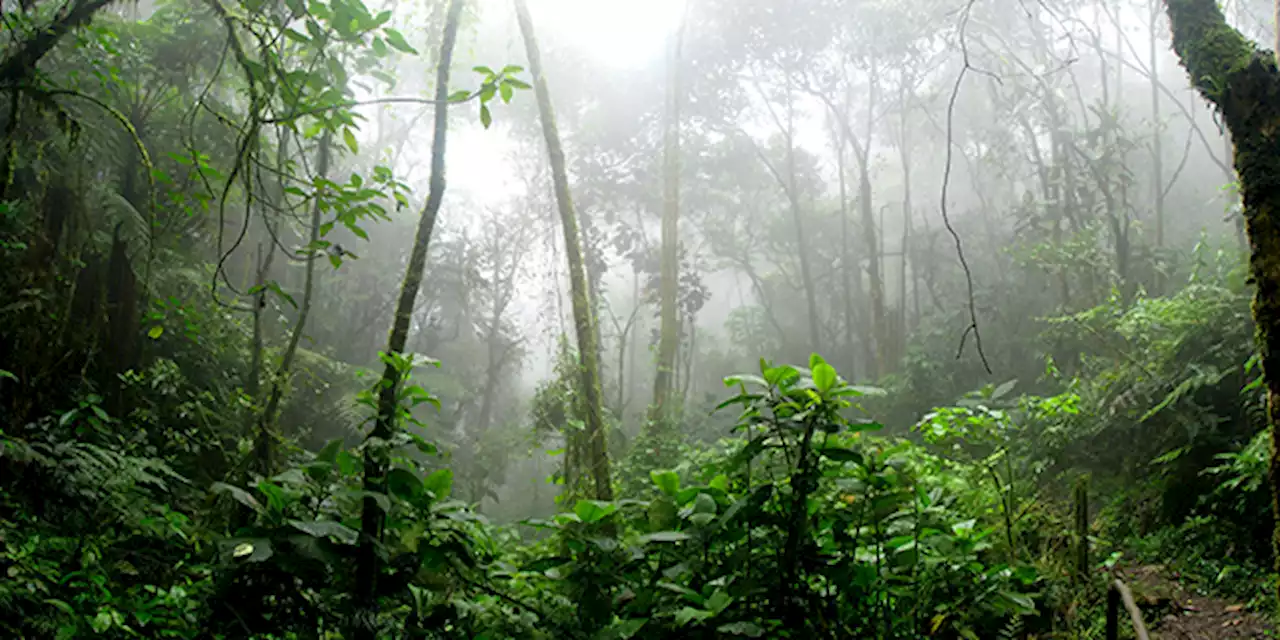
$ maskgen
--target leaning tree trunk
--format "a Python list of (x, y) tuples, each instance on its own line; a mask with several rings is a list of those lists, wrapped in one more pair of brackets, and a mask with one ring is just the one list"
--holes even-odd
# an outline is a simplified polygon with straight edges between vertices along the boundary
[[(1252, 307), (1267, 397), (1268, 419), (1272, 444), (1269, 469), (1273, 518), (1280, 514), (1280, 442), (1277, 438), (1277, 421), (1280, 417), (1280, 77), (1274, 56), (1263, 51), (1228, 24), (1216, 0), (1164, 0), (1171, 23), (1173, 46), (1199, 92), (1220, 111), (1234, 145), (1234, 162), (1242, 194), (1246, 231), (1251, 251), (1250, 269), (1256, 288)], [(1280, 569), (1280, 520), (1273, 532), (1273, 549)]]
[[(428, 198), (421, 213), (409, 262), (405, 272), (388, 341), (387, 353), (400, 354), (405, 351), (411, 318), (424, 272), (428, 248), (445, 190), (445, 164), (450, 68), (462, 11), (466, 0), (450, 0), (436, 73), (434, 125)], [(385, 515), (373, 497), (366, 495), (362, 505), (361, 537), (357, 555), (355, 604), (359, 615), (353, 616), (352, 637), (356, 640), (375, 640), (376, 634), (373, 618), (377, 610), (376, 583), (380, 568), (376, 546), (381, 535)], [(397, 395), (401, 380), (399, 370), (388, 362), (379, 384), (377, 412), (373, 429), (368, 436), (369, 440), (388, 440), (393, 433), (398, 406)], [(372, 495), (385, 491), (385, 462), (366, 449), (363, 467), (363, 488)]]
[(580, 362), (581, 387), (589, 470), (594, 484), (594, 499), (610, 501), (613, 497), (602, 410), (596, 334), (577, 221), (569, 188), (565, 159), (530, 14), (525, 0), (515, 0), (518, 21), (525, 45), (553, 175), (554, 189), (562, 225), (569, 271), (573, 310)]

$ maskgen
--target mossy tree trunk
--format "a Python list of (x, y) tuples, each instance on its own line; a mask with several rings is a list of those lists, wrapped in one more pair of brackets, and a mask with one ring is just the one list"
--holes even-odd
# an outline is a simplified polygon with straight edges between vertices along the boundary
[[(1263, 51), (1228, 24), (1216, 0), (1164, 0), (1171, 23), (1173, 46), (1197, 90), (1220, 111), (1231, 136), (1244, 210), (1246, 232), (1251, 251), (1250, 270), (1255, 289), (1253, 311), (1267, 396), (1268, 416), (1272, 445), (1269, 469), (1273, 517), (1280, 512), (1280, 455), (1278, 447), (1276, 423), (1280, 415), (1280, 77), (1273, 54)], [(1273, 533), (1273, 549), (1280, 551), (1280, 523)]]
[(569, 187), (564, 153), (554, 114), (532, 22), (526, 0), (515, 0), (518, 21), (525, 46), (551, 166), (556, 199), (562, 226), (568, 264), (579, 359), (582, 413), (584, 419), (588, 470), (594, 485), (594, 499), (611, 501), (613, 496), (603, 416), (595, 326), (577, 219)]
[[(387, 353), (402, 354), (405, 349), (418, 291), (421, 287), (429, 245), (446, 187), (445, 166), (450, 68), (465, 0), (450, 0), (436, 72), (434, 124), (428, 197), (421, 213), (413, 245), (402, 283), (388, 340)], [(377, 548), (386, 516), (374, 498), (366, 496), (362, 504), (361, 538), (357, 552), (355, 600), (358, 616), (353, 616), (351, 637), (355, 640), (374, 640), (377, 636), (373, 619), (377, 612), (376, 581), (381, 570)], [(388, 362), (379, 384), (377, 414), (368, 440), (387, 440), (393, 435), (398, 407), (397, 393), (401, 382), (399, 370)], [(366, 448), (363, 464), (363, 489), (373, 494), (385, 492), (386, 462)]]

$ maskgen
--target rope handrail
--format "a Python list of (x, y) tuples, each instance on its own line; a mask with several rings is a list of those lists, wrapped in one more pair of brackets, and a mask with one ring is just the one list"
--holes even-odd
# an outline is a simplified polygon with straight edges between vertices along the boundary
[(1127, 610), (1134, 629), (1134, 635), (1137, 640), (1150, 640), (1147, 630), (1143, 621), (1141, 613), (1128, 586), (1122, 580), (1115, 578), (1109, 586), (1108, 593), (1106, 628), (1106, 640), (1119, 640), (1119, 611), (1121, 604)]

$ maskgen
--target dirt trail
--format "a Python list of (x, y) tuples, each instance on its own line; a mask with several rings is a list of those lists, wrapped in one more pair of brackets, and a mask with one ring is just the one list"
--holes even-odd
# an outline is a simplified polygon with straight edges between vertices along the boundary
[(1196, 594), (1190, 591), (1175, 574), (1159, 564), (1118, 570), (1116, 574), (1130, 586), (1154, 640), (1205, 640), (1263, 638), (1274, 638), (1274, 627), (1256, 615), (1245, 610), (1242, 604)]

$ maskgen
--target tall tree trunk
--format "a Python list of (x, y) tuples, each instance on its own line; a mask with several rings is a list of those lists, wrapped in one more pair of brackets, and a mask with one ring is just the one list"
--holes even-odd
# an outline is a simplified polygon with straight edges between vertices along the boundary
[[(1256, 286), (1252, 308), (1267, 397), (1268, 417), (1272, 443), (1269, 469), (1273, 518), (1280, 514), (1280, 440), (1277, 433), (1277, 422), (1280, 417), (1280, 129), (1280, 100), (1275, 99), (1280, 77), (1273, 56), (1264, 56), (1254, 44), (1229, 25), (1215, 0), (1164, 0), (1172, 28), (1173, 47), (1196, 87), (1221, 113), (1234, 145), (1234, 161), (1243, 198), (1246, 231), (1251, 250), (1250, 270)], [(1272, 535), (1275, 559), (1280, 569), (1280, 518)]]
[[(1164, 247), (1165, 239), (1165, 200), (1161, 119), (1160, 98), (1160, 86), (1157, 66), (1159, 61), (1157, 32), (1160, 14), (1158, 0), (1153, 0), (1150, 9), (1149, 47), (1150, 91), (1150, 99), (1153, 136), (1151, 150), (1153, 181), (1153, 202), (1156, 232), (1156, 248)], [(1161, 289), (1163, 279), (1157, 276), (1157, 290)]]
[[(389, 354), (404, 353), (417, 294), (421, 286), (428, 248), (445, 190), (445, 160), (450, 69), (461, 16), (466, 0), (450, 0), (436, 73), (434, 124), (428, 197), (420, 216), (414, 243), (401, 286), (387, 348)], [(373, 497), (365, 497), (362, 506), (361, 537), (357, 555), (355, 604), (360, 615), (352, 616), (353, 640), (375, 640), (376, 634), (373, 618), (377, 611), (376, 582), (380, 569), (376, 547), (381, 535), (385, 515)], [(393, 434), (398, 406), (397, 395), (401, 380), (398, 369), (388, 363), (380, 380), (377, 413), (369, 439), (387, 439)], [(385, 462), (366, 449), (363, 467), (363, 489), (375, 493), (382, 493), (385, 489)]]
[(679, 238), (678, 234), (680, 179), (680, 71), (683, 31), (683, 21), (675, 34), (668, 71), (669, 76), (664, 137), (664, 198), (661, 231), (660, 302), (660, 334), (652, 413), (648, 423), (653, 435), (660, 436), (671, 426), (672, 418), (669, 403), (673, 384), (672, 379), (680, 333), (677, 305), (679, 269)]
[[(836, 153), (839, 186), (840, 208), (841, 248), (841, 279), (844, 302), (844, 337), (845, 347), (848, 351), (848, 364), (847, 375), (853, 377), (858, 375), (858, 360), (855, 347), (855, 303), (853, 278), (861, 279), (861, 275), (854, 268), (854, 259), (850, 245), (850, 222), (849, 218), (845, 158), (845, 140), (837, 130)], [(839, 116), (833, 112), (833, 118)]]
[(908, 332), (907, 325), (907, 284), (908, 262), (912, 209), (912, 201), (911, 166), (908, 97), (908, 92), (906, 78), (904, 78), (900, 96), (901, 112), (901, 130), (900, 153), (903, 172), (903, 210), (900, 265), (899, 276), (899, 297), (898, 304), (899, 310), (897, 339), (894, 356), (895, 360), (899, 360), (905, 355)]
[(525, 45), (551, 166), (555, 193), (563, 230), (580, 364), (582, 406), (588, 449), (588, 466), (594, 485), (594, 499), (611, 500), (613, 496), (602, 408), (596, 333), (577, 220), (569, 188), (565, 159), (530, 14), (525, 0), (515, 0), (518, 21)]
[(823, 348), (817, 300), (816, 284), (812, 274), (811, 256), (808, 250), (808, 240), (804, 230), (795, 157), (794, 119), (795, 113), (792, 93), (788, 86), (787, 97), (786, 148), (787, 176), (786, 190), (790, 202), (797, 242), (797, 248), (803, 286), (805, 291), (810, 340), (809, 349), (814, 352), (821, 352)]
[[(315, 264), (319, 254), (307, 254), (302, 296), (297, 317), (277, 371), (272, 379), (269, 395), (259, 418), (256, 451), (263, 476), (271, 476), (274, 472), (274, 460), (275, 422), (286, 384), (313, 302)], [(326, 132), (319, 142), (316, 172), (319, 177), (327, 179), (329, 169), (332, 139), (332, 132)], [(311, 210), (308, 247), (314, 249), (320, 237), (321, 211), (318, 197)]]

